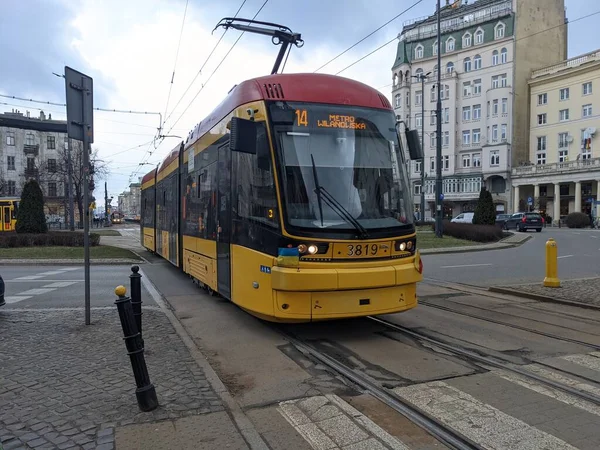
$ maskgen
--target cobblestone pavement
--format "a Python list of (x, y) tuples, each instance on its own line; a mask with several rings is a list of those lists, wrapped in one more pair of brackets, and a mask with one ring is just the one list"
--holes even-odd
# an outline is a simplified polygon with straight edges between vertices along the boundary
[(499, 286), (500, 289), (508, 289), (517, 293), (526, 293), (539, 295), (559, 300), (564, 300), (600, 306), (600, 278), (594, 278), (590, 279), (574, 280), (561, 281), (561, 287), (555, 288), (544, 287), (542, 283), (507, 286)]
[(146, 360), (151, 381), (156, 388), (160, 407), (149, 413), (141, 413), (137, 406), (133, 374), (122, 336), (122, 332), (116, 308), (94, 309), (92, 326), (84, 326), (84, 311), (0, 311), (0, 442), (5, 450), (20, 448), (83, 448), (114, 449), (115, 427), (129, 424), (151, 422), (225, 410), (222, 404), (166, 317), (157, 309), (148, 306), (144, 311), (143, 320)]

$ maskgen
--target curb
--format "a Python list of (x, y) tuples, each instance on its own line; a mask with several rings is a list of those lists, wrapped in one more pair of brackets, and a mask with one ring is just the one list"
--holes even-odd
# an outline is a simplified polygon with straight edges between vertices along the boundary
[(584, 309), (588, 309), (600, 311), (600, 306), (567, 300), (565, 299), (555, 298), (539, 294), (520, 291), (516, 289), (492, 286), (488, 288), (488, 291), (498, 293), (516, 296), (522, 298), (526, 298), (543, 302), (561, 304), (572, 306)]
[(269, 448), (256, 429), (253, 424), (240, 407), (228, 390), (199, 348), (197, 347), (192, 338), (174, 313), (174, 310), (168, 301), (158, 290), (141, 268), (139, 273), (142, 274), (142, 283), (162, 311), (167, 317), (199, 367), (203, 370), (207, 380), (215, 392), (226, 406), (230, 415), (243, 438), (251, 449), (269, 450)]
[(532, 239), (533, 235), (525, 236), (518, 242), (506, 242), (504, 241), (511, 238), (515, 235), (511, 233), (512, 235), (492, 244), (483, 244), (479, 246), (452, 247), (435, 249), (421, 249), (420, 252), (422, 255), (433, 254), (464, 253), (498, 250), (517, 247)]
[[(20, 266), (43, 265), (71, 265), (69, 266), (78, 265), (83, 266), (84, 262), (83, 260), (75, 259), (70, 260), (32, 259), (27, 260), (21, 259), (0, 259), (0, 266)], [(99, 259), (90, 260), (90, 265), (119, 265), (142, 264), (148, 263), (146, 259), (141, 260), (125, 259), (109, 259), (105, 260)]]

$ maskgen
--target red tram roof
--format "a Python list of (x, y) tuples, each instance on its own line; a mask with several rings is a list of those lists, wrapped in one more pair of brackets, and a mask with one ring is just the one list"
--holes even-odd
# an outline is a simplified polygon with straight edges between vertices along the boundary
[(157, 174), (161, 172), (167, 168), (171, 162), (172, 162), (178, 158), (181, 145), (181, 143), (175, 147), (163, 161), (160, 167), (157, 172)]
[(143, 176), (142, 180), (142, 184), (146, 183), (146, 182), (151, 180), (155, 177), (156, 173), (156, 169), (153, 169), (152, 171)]

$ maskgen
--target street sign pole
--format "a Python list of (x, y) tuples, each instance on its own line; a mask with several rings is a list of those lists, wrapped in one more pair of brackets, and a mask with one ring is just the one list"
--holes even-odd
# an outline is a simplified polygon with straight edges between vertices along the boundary
[(90, 260), (89, 237), (89, 195), (90, 165), (89, 160), (90, 145), (93, 141), (93, 78), (65, 66), (65, 75), (67, 114), (67, 132), (69, 138), (82, 141), (83, 163), (83, 193), (84, 215), (82, 219), (84, 223), (84, 269), (85, 291), (85, 324), (89, 326), (91, 322), (90, 291)]

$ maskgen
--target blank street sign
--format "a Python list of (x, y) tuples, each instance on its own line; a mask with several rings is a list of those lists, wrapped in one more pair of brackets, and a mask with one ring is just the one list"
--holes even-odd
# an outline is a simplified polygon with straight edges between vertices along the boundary
[[(86, 75), (67, 66), (65, 66), (66, 101), (67, 107), (67, 127), (68, 137), (74, 139), (83, 141), (84, 125), (84, 109), (83, 95), (87, 95), (87, 100), (85, 103), (86, 111), (86, 115), (88, 122), (88, 142), (93, 144), (93, 79)], [(83, 89), (87, 89), (87, 93)]]

